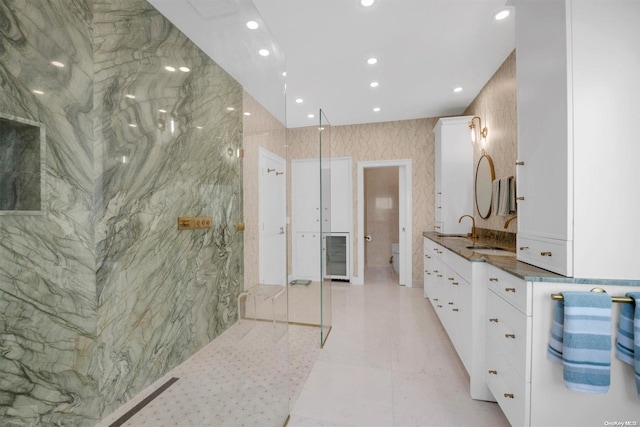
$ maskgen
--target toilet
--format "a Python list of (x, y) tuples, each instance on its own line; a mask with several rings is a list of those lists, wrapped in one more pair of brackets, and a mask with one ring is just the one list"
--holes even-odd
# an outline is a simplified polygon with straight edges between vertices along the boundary
[(392, 261), (393, 269), (396, 274), (399, 274), (399, 244), (394, 242), (391, 246), (392, 254)]

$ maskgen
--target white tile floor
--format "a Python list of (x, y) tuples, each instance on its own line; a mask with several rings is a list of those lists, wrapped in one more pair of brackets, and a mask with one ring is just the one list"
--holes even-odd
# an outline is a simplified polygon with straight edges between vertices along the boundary
[(333, 284), (333, 328), (328, 340), (309, 376), (300, 396), (293, 406), (288, 427), (313, 427), (317, 426), (350, 427), (469, 426), (509, 426), (508, 422), (496, 403), (474, 401), (469, 396), (469, 379), (429, 302), (423, 298), (421, 288), (407, 288), (392, 284), (393, 278), (389, 269), (368, 270), (364, 286)]
[[(400, 287), (390, 268), (367, 270), (363, 287), (335, 282), (332, 288), (332, 329), (324, 349), (319, 350), (319, 327), (289, 326), (288, 345), (278, 345), (288, 334), (273, 334), (273, 323), (244, 321), (231, 328), (164, 378), (175, 376), (180, 379), (129, 421), (125, 426), (173, 426), (196, 427), (249, 426), (279, 426), (275, 421), (286, 415), (287, 407), (276, 409), (283, 401), (274, 390), (288, 387), (279, 380), (288, 367), (281, 365), (288, 355), (279, 353), (288, 347), (291, 405), (289, 427), (374, 427), (447, 426), (509, 426), (508, 422), (495, 403), (475, 401), (469, 397), (469, 380), (463, 367), (428, 301), (423, 299), (423, 289)], [(149, 388), (99, 424), (106, 427), (155, 388)], [(258, 369), (258, 361), (270, 363), (278, 377), (265, 376), (265, 369)], [(264, 357), (259, 349), (275, 345), (272, 359)]]

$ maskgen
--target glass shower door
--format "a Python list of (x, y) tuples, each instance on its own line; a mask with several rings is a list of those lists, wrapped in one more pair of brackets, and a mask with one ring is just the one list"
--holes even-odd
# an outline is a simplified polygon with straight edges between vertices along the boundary
[(321, 346), (324, 346), (331, 329), (332, 324), (331, 277), (327, 272), (325, 259), (328, 253), (333, 253), (332, 242), (330, 237), (331, 231), (331, 126), (323, 111), (320, 109), (319, 120), (319, 141), (320, 163), (320, 225), (321, 245), (319, 265), (321, 266), (320, 289), (320, 316)]

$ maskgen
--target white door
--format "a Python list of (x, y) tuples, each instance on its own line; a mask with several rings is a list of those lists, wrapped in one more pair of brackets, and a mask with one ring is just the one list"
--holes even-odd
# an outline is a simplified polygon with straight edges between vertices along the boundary
[(259, 212), (260, 217), (259, 250), (260, 283), (265, 284), (286, 286), (286, 174), (285, 168), (286, 164), (284, 159), (264, 149), (260, 149), (259, 158), (260, 179), (259, 184)]

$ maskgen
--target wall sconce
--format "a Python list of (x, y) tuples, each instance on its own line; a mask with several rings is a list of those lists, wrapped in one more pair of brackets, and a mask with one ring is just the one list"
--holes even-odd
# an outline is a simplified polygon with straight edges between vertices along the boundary
[[(477, 116), (474, 116), (469, 123), (470, 135), (471, 145), (475, 144), (481, 137), (483, 145), (485, 142), (488, 134), (488, 130), (485, 126), (483, 129), (482, 125), (481, 118)], [(477, 125), (473, 122), (477, 119), (478, 124)]]

